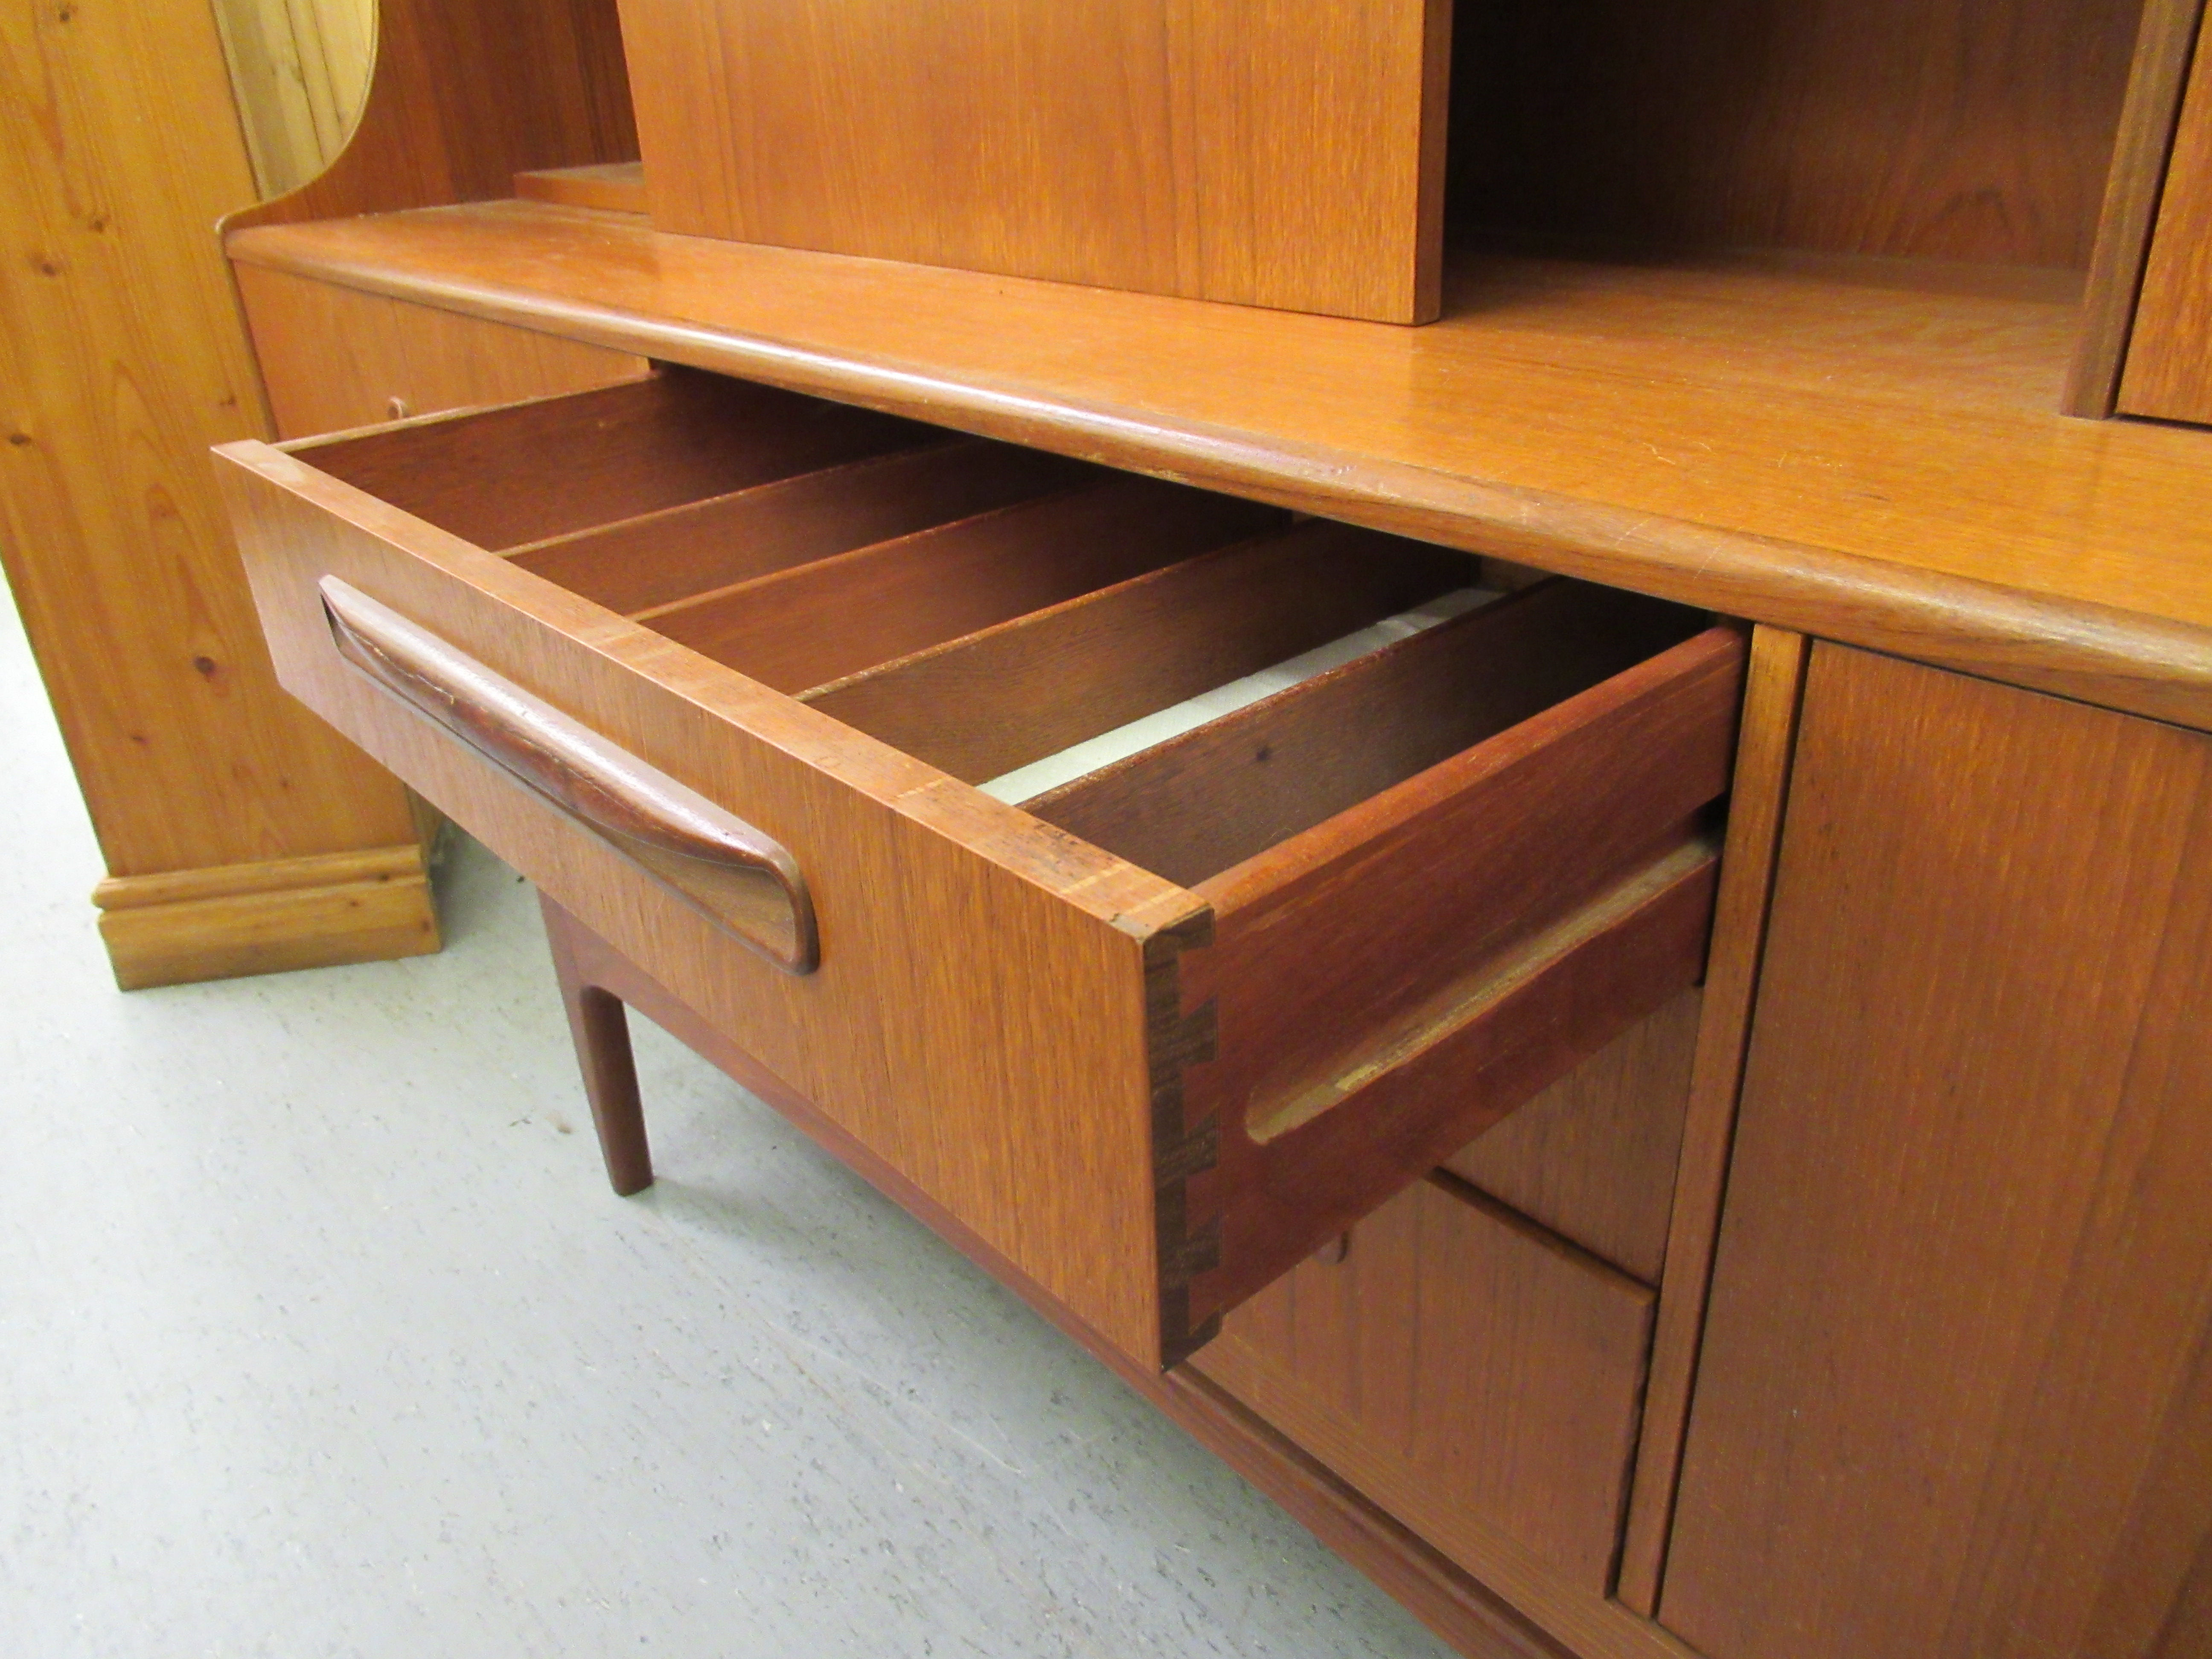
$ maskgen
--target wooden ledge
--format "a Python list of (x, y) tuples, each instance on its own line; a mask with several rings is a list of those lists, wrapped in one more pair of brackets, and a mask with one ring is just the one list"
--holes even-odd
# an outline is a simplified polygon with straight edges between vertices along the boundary
[(2212, 433), (2061, 416), (2056, 410), (2076, 313), (2071, 283), (1882, 262), (1719, 260), (1630, 264), (1480, 257), (1455, 266), (1445, 319), (1412, 330), (670, 235), (625, 216), (513, 200), (238, 232), (228, 245), (239, 262), (814, 393), (1504, 558), (2208, 730), (2212, 722)]
[(119, 988), (125, 990), (422, 955), (436, 951), (441, 943), (423, 851), (411, 845), (105, 879), (94, 890), (100, 927)]

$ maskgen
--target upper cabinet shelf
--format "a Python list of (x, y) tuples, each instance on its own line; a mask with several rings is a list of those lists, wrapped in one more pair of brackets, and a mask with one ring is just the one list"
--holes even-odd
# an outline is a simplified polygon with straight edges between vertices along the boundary
[(2053, 408), (2074, 311), (2072, 278), (1893, 262), (1723, 258), (1635, 264), (1468, 256), (1455, 262), (1443, 321), (1410, 330), (671, 235), (635, 216), (513, 202), (249, 231), (230, 243), (258, 338), (317, 326), (302, 277), (345, 285), (816, 393), (1219, 489), (2194, 724), (2212, 726), (2212, 525), (2193, 504), (2212, 498), (2212, 448), (2191, 431), (2063, 417)]

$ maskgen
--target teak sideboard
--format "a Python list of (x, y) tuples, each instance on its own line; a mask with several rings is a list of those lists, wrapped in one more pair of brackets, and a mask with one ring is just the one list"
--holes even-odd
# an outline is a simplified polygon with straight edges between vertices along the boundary
[[(652, 1180), (624, 1011), (665, 1025), (981, 1261), (1470, 1654), (1618, 1659), (2176, 1659), (2212, 1652), (2212, 46), (2179, 0), (1401, 9), (1451, 61), (1451, 167), (1433, 324), (1408, 327), (671, 233), (648, 210), (707, 198), (641, 173), (612, 10), (392, 1), (362, 132), (322, 180), (230, 222), (227, 241), (284, 443), (228, 445), (219, 464), (279, 678), (294, 694), (536, 882), (611, 1177), (626, 1193)], [(624, 3), (659, 42), (682, 6)], [(1442, 80), (1405, 70), (1431, 121)]]

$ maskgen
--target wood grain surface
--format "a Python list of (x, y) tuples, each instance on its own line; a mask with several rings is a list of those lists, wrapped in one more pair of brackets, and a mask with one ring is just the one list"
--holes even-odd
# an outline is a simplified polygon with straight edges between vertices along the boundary
[[(1695, 629), (1695, 613), (1586, 585), (1560, 582), (1531, 589), (1389, 645), (1028, 801), (1024, 810), (1175, 882), (1194, 887), (1492, 738), (1676, 643)], [(1281, 872), (1270, 870), (1245, 884), (1265, 891)]]
[(2200, 28), (2164, 182), (2120, 387), (2118, 407), (2126, 414), (2212, 423), (2212, 32)]
[(1616, 243), (1786, 247), (2079, 269), (2088, 263), (2142, 0), (1558, 0), (1547, 5), (1463, 7), (1457, 31), (1453, 119), (1454, 223), (1577, 233)]
[(330, 167), (295, 191), (231, 214), (225, 226), (270, 225), (507, 197), (516, 172), (636, 160), (637, 140), (615, 0), (377, 0), (376, 54), (369, 87), (350, 139)]
[(1347, 635), (1474, 580), (1474, 562), (1449, 550), (1334, 525), (1313, 523), (1226, 547), (1018, 617), (807, 694), (812, 705), (963, 780), (978, 783)]
[(277, 435), (288, 439), (343, 431), (406, 417), (585, 390), (645, 375), (647, 365), (641, 356), (276, 272), (239, 265), (235, 274)]
[(1870, 1654), (2006, 1659), (2061, 1653), (2144, 1656), (2203, 1651), (2204, 1560), (2212, 1532), (2212, 739), (1824, 644), (1814, 651), (1660, 1620), (1711, 1659), (1857, 1659)]
[(911, 447), (572, 532), (508, 550), (512, 561), (611, 610), (635, 616), (712, 595), (766, 574), (1096, 480), (1095, 470), (1049, 453), (935, 434)]
[(1158, 0), (971, 0), (961, 5), (871, 0), (622, 0), (653, 222), (667, 231), (1404, 323), (1425, 320), (1436, 308), (1451, 7), (1445, 0), (1224, 0), (1196, 9)]
[(318, 586), (338, 654), (376, 684), (608, 841), (690, 901), (740, 942), (791, 973), (811, 974), (819, 963), (818, 930), (805, 875), (787, 847), (494, 672), (430, 630), (416, 625), (333, 576)]
[(1703, 998), (1687, 990), (1443, 1162), (1449, 1171), (1647, 1285), (1660, 1284)]
[(2212, 524), (2192, 506), (2212, 489), (2212, 455), (2201, 434), (2138, 423), (2079, 422), (2055, 413), (2073, 340), (2075, 283), (1910, 265), (1731, 259), (1621, 264), (1474, 258), (1458, 264), (1442, 322), (1413, 331), (663, 235), (612, 216), (514, 204), (247, 233), (232, 240), (237, 257), (777, 382), (1682, 600), (2183, 721), (2212, 726)]
[(2079, 337), (2071, 363), (2063, 406), (2069, 414), (2102, 419), (2113, 413), (2195, 40), (2204, 0), (2146, 0), (2087, 277)]
[(515, 173), (513, 190), (515, 197), (605, 210), (642, 214), (647, 210), (642, 164), (635, 161), (619, 161), (568, 167), (527, 170)]
[(1651, 1316), (1652, 1293), (1462, 1186), (1420, 1182), (1357, 1226), (1341, 1262), (1310, 1261), (1227, 1318), (1221, 1338), (1192, 1364), (1302, 1440), (1310, 1419), (1330, 1419), (1332, 1462), (1356, 1481), (1373, 1465), (1391, 1469), (1399, 1486), (1421, 1484), (1424, 1531), (1469, 1571), (1482, 1571), (1484, 1552), (1462, 1540), (1502, 1533), (1553, 1568), (1563, 1583), (1595, 1598), (1606, 1591), (1621, 1511)]
[[(1049, 1285), (1140, 1362), (1174, 1363), (1237, 1303), (1694, 981), (1704, 952), (1713, 871), (1697, 814), (1723, 787), (1741, 643), (1718, 628), (1668, 649), (1702, 618), (1636, 596), (1541, 583), (1477, 613), (1482, 668), (1496, 683), (1472, 728), (1433, 695), (1450, 673), (1405, 681), (1419, 751), (1319, 809), (1325, 820), (1192, 893), (981, 793), (790, 698), (805, 662), (896, 651), (1283, 526), (1276, 510), (1137, 477), (1112, 479), (776, 574), (733, 591), (760, 651), (784, 654), (749, 678), (678, 642), (684, 609), (660, 612), (650, 632), (368, 492), (360, 482), (514, 535), (513, 509), (487, 514), (457, 489), (462, 459), (510, 482), (547, 528), (766, 471), (796, 422), (757, 420), (790, 395), (677, 376), (464, 416), (422, 419), (349, 439), (224, 449), (256, 592), (289, 685), (514, 863), (594, 933), (630, 928), (619, 950), (675, 982), (727, 1034)], [(696, 793), (803, 872), (820, 932), (819, 970), (764, 986), (627, 833), (609, 840), (545, 795), (622, 804), (577, 757), (588, 750)], [(359, 592), (403, 635), (423, 616), (463, 671), (391, 700), (348, 665), (324, 610)], [(1352, 556), (1401, 551), (1425, 586), (1457, 579), (1436, 550), (1379, 550), (1360, 532), (1312, 530)], [(504, 737), (469, 711), (477, 681), (520, 713)], [(918, 1071), (897, 1086), (874, 1060), (896, 1050)], [(1234, 923), (1212, 944), (1212, 905)]]
[(349, 139), (365, 99), (374, 63), (377, 27), (375, 0), (216, 0), (213, 7), (222, 36), (240, 124), (253, 166), (258, 194), (264, 198), (294, 189), (319, 173)]
[(1804, 636), (1762, 626), (1753, 630), (1731, 790), (1727, 838), (1666, 1238), (1666, 1258), (1626, 1531), (1614, 1594), (1624, 1605), (1648, 1616), (1656, 1605), (1704, 1323), (1714, 1252), (1766, 927), (1809, 645)]
[(125, 990), (410, 957), (437, 951), (442, 942), (423, 850), (411, 845), (104, 879), (94, 890), (100, 930), (119, 988)]
[(909, 422), (726, 378), (676, 371), (639, 381), (443, 418), (421, 418), (360, 434), (341, 434), (302, 450), (315, 467), (480, 546), (495, 551), (704, 499), (851, 459), (915, 447), (938, 435)]
[(208, 7), (45, 7), (10, 10), (0, 30), (0, 552), (112, 875), (124, 878), (412, 846), (416, 832), (402, 789), (281, 692), (271, 672), (205, 454), (207, 445), (266, 431), (252, 357), (210, 224), (253, 190)]
[(648, 619), (656, 631), (781, 691), (800, 692), (1281, 525), (1285, 516), (1273, 509), (1139, 477), (1109, 475), (1076, 488), (759, 578), (708, 599), (654, 611)]
[(1194, 1280), (1194, 1316), (1231, 1307), (1694, 982), (1703, 962), (1712, 897), (1711, 854), (1694, 831), (1697, 810), (1724, 789), (1741, 668), (1737, 641), (1718, 629), (1636, 666), (1194, 890), (1216, 913), (1214, 942), (1183, 958), (1187, 1006), (1214, 1005), (1214, 1057), (1189, 1071), (1183, 1133), (1212, 1139), (1213, 1163), (1194, 1172), (1188, 1196), (1193, 1234), (1218, 1229), (1218, 1259)]

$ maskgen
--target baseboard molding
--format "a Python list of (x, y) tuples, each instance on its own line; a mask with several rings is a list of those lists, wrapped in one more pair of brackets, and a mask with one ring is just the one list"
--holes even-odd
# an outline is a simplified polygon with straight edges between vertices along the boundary
[(118, 986), (124, 990), (421, 955), (436, 951), (441, 943), (422, 848), (412, 845), (106, 879), (94, 889), (100, 928)]

